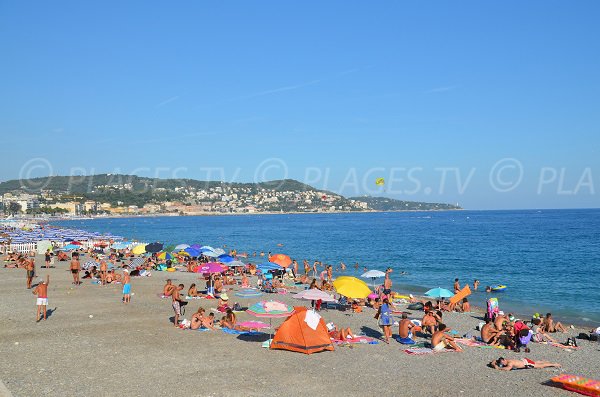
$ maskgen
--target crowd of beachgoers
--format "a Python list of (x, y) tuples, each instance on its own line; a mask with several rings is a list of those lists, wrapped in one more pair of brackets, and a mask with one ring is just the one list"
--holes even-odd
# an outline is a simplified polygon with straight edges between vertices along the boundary
[[(298, 261), (281, 254), (274, 255), (269, 252), (239, 253), (234, 249), (221, 248), (191, 251), (180, 248), (169, 251), (140, 252), (132, 245), (118, 249), (111, 248), (112, 241), (105, 245), (81, 247), (67, 252), (59, 247), (50, 247), (44, 252), (42, 266), (36, 266), (36, 252), (10, 252), (4, 248), (2, 254), (4, 267), (25, 270), (25, 287), (33, 291), (36, 298), (36, 321), (46, 321), (50, 277), (38, 278), (41, 268), (63, 267), (69, 270), (71, 282), (74, 288), (99, 288), (117, 284), (122, 304), (131, 304), (136, 283), (160, 271), (170, 273), (183, 272), (197, 274), (197, 281), (186, 285), (168, 279), (162, 289), (155, 293), (162, 299), (170, 301), (173, 312), (170, 325), (186, 330), (211, 330), (220, 329), (238, 333), (255, 332), (271, 327), (261, 322), (238, 321), (238, 316), (249, 308), (235, 301), (234, 296), (270, 296), (275, 299), (282, 294), (308, 292), (317, 294), (310, 301), (311, 308), (325, 316), (324, 310), (340, 310), (355, 314), (371, 312), (364, 321), (377, 323), (381, 335), (366, 335), (343, 324), (327, 323), (327, 333), (334, 344), (372, 343), (400, 343), (408, 354), (432, 354), (451, 351), (460, 353), (467, 347), (486, 347), (498, 349), (498, 357), (487, 365), (498, 370), (561, 367), (560, 363), (519, 356), (518, 353), (529, 353), (536, 344), (574, 351), (580, 349), (572, 327), (561, 323), (549, 313), (542, 315), (536, 313), (529, 319), (520, 319), (501, 310), (497, 299), (491, 297), (482, 313), (474, 313), (467, 298), (452, 300), (467, 288), (472, 291), (480, 289), (477, 279), (467, 287), (456, 278), (450, 295), (434, 293), (420, 297), (405, 295), (395, 289), (391, 277), (393, 269), (387, 268), (372, 286), (356, 278), (345, 276), (347, 266), (343, 263), (335, 266), (316, 261)], [(447, 312), (473, 313), (473, 331), (462, 334), (446, 325), (444, 319)], [(214, 307), (211, 311), (200, 307), (185, 319), (185, 306), (197, 299), (209, 300)], [(341, 282), (349, 280), (359, 292), (344, 293)], [(600, 333), (600, 327), (579, 336), (594, 340)], [(226, 258), (229, 264), (218, 262), (219, 258)], [(284, 266), (275, 263), (283, 258)], [(91, 281), (84, 285), (82, 279)]]

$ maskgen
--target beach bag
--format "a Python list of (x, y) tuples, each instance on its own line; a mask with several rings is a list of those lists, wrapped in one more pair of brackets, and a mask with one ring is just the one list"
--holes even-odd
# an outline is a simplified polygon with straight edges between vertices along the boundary
[(599, 339), (599, 335), (594, 333), (595, 334), (590, 334), (589, 336), (589, 340), (595, 342), (597, 342)]
[(579, 333), (578, 337), (576, 338), (586, 340), (590, 340), (590, 335), (589, 335), (585, 333)]

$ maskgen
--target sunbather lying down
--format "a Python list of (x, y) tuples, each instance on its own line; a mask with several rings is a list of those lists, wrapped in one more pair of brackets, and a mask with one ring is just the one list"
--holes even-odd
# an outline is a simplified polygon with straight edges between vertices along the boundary
[(553, 363), (546, 361), (533, 361), (527, 358), (517, 359), (506, 359), (501, 357), (496, 360), (489, 363), (488, 366), (498, 370), (509, 371), (515, 369), (533, 369), (553, 367), (561, 367), (560, 363)]

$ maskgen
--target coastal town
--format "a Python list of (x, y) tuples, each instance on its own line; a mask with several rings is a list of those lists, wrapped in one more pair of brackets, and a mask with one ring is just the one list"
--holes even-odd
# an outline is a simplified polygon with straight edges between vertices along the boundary
[(38, 191), (29, 191), (21, 186), (14, 188), (6, 188), (0, 199), (0, 208), (4, 214), (13, 215), (27, 214), (32, 215), (96, 216), (103, 215), (194, 215), (217, 214), (288, 213), (314, 213), (419, 210), (432, 210), (459, 209), (459, 207), (446, 204), (424, 203), (366, 196), (347, 198), (335, 193), (320, 190), (293, 180), (275, 181), (267, 184), (205, 183), (197, 182), (177, 183), (172, 181), (152, 184), (150, 180), (138, 179), (133, 180), (113, 182), (96, 177), (97, 184), (89, 185), (87, 190), (82, 190), (79, 185), (63, 187), (61, 184), (49, 185)]

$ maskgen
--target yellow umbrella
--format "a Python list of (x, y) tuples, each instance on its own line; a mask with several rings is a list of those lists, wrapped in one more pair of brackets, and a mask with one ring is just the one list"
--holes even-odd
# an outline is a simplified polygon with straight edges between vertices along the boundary
[(140, 244), (136, 246), (130, 251), (135, 255), (140, 255), (146, 252), (145, 249), (145, 244)]
[(355, 277), (347, 276), (340, 276), (335, 279), (333, 283), (335, 288), (336, 284), (339, 285), (340, 285), (345, 282), (349, 281), (358, 282), (363, 284), (368, 287), (370, 286), (365, 282), (362, 280)]
[(333, 283), (337, 293), (352, 299), (365, 299), (371, 292), (371, 290), (365, 282), (353, 277), (343, 276), (336, 279)]

